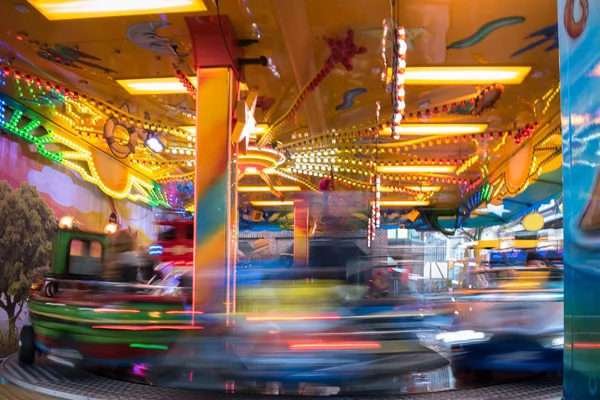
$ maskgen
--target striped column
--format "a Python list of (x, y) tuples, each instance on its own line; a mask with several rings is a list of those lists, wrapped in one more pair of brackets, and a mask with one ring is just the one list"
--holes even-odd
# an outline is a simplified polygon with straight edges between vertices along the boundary
[(218, 313), (229, 313), (233, 311), (232, 303), (237, 242), (235, 227), (237, 222), (236, 214), (237, 184), (236, 146), (231, 141), (233, 107), (236, 100), (235, 91), (236, 83), (231, 68), (218, 68), (202, 69), (198, 68), (196, 161), (195, 166), (195, 193), (194, 282), (192, 303), (195, 311)]

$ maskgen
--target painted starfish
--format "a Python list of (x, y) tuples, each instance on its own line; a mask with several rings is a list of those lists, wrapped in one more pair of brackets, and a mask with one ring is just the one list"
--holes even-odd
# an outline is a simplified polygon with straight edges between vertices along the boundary
[(347, 71), (352, 71), (354, 67), (352, 59), (353, 59), (355, 55), (364, 53), (368, 50), (362, 46), (357, 46), (354, 42), (354, 30), (348, 30), (344, 39), (325, 38), (326, 42), (331, 51), (330, 55), (325, 62), (326, 65), (332, 66), (338, 63), (341, 63)]
[(267, 111), (272, 107), (275, 102), (275, 98), (269, 98), (265, 96), (259, 96), (257, 100), (256, 107), (261, 109), (262, 113)]

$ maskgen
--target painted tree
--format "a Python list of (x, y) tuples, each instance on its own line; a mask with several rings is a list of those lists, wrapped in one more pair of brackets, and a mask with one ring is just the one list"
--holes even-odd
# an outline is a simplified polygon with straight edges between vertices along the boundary
[(12, 189), (6, 181), (0, 181), (0, 306), (8, 315), (10, 333), (16, 333), (16, 322), (21, 312), (23, 303), (27, 298), (34, 269), (49, 265), (51, 253), (51, 241), (57, 223), (52, 211), (40, 196), (35, 187), (27, 183), (23, 183), (18, 189)]

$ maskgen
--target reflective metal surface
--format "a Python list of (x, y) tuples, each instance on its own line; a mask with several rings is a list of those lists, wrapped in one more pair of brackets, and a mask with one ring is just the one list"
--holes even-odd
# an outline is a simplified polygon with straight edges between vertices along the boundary
[[(13, 397), (17, 399), (42, 399), (49, 395), (65, 399), (116, 400), (121, 399), (158, 400), (183, 398), (195, 400), (250, 400), (258, 397), (236, 393), (209, 393), (136, 384), (98, 376), (85, 371), (62, 367), (51, 364), (45, 359), (40, 359), (35, 366), (26, 366), (19, 364), (15, 356), (10, 356), (0, 369), (0, 376), (9, 382), (0, 386), (0, 395), (16, 393), (14, 386), (9, 389), (7, 385), (13, 385), (37, 393), (26, 396), (24, 392), (19, 392), (25, 397)], [(521, 398), (531, 400), (557, 400), (561, 398), (562, 390), (560, 378), (534, 378), (533, 380), (511, 383), (500, 383), (494, 386), (461, 390), (454, 390), (437, 393), (418, 394), (414, 391), (410, 392), (399, 385), (400, 394), (389, 394), (381, 396), (367, 395), (365, 399), (377, 400), (382, 399), (390, 400), (394, 399), (411, 400), (423, 399), (436, 400), (453, 400), (496, 399)], [(317, 394), (325, 395), (324, 391), (319, 392), (305, 386), (303, 395), (313, 399)], [(356, 396), (338, 396), (342, 400), (356, 400), (361, 398)], [(445, 381), (441, 375), (438, 381), (428, 385), (438, 385)], [(296, 397), (289, 395), (281, 395), (276, 398), (292, 399)], [(263, 389), (257, 392), (267, 395), (267, 385), (263, 385)], [(421, 378), (422, 387), (427, 386)], [(271, 389), (278, 388), (271, 384)], [(1, 397), (8, 399), (12, 397)]]

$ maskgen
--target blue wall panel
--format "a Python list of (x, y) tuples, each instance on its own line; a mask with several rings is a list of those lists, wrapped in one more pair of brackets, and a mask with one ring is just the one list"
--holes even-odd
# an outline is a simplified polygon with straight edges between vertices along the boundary
[(600, 183), (599, 179), (600, 147), (600, 0), (558, 0), (559, 42), (560, 55), (563, 156), (565, 254), (565, 364), (564, 387), (566, 399), (580, 399), (600, 398), (600, 291)]

